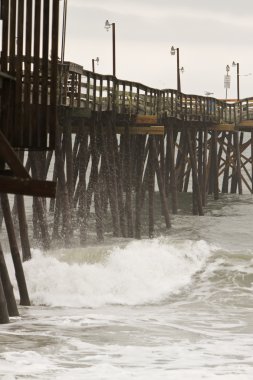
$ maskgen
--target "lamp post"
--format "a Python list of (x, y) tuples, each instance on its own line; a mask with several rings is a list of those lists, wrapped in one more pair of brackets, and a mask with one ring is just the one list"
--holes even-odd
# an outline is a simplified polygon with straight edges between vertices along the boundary
[(177, 57), (177, 89), (180, 93), (181, 91), (181, 87), (180, 72), (180, 70), (182, 74), (184, 72), (184, 68), (182, 66), (180, 69), (179, 52), (179, 48), (174, 48), (174, 46), (172, 46), (170, 51), (171, 55), (175, 55), (176, 53)]
[(232, 63), (232, 66), (237, 68), (237, 100), (241, 99), (240, 98), (240, 84), (239, 79), (240, 75), (239, 68), (239, 63), (236, 63), (234, 60)]
[(226, 74), (227, 72), (224, 83), (225, 84), (226, 94), (226, 98), (227, 100), (228, 88), (230, 88), (230, 75), (229, 77), (230, 66), (228, 65), (226, 65)]
[(106, 20), (105, 24), (105, 28), (108, 32), (111, 27), (112, 27), (112, 40), (113, 56), (113, 76), (116, 76), (116, 64), (115, 43), (115, 23), (110, 23), (108, 22), (110, 21)]
[(63, 65), (65, 55), (65, 51), (66, 33), (67, 15), (67, 11), (68, 5), (67, 0), (64, 0), (63, 3), (63, 13), (62, 30), (62, 38), (61, 55), (61, 62)]
[(97, 59), (92, 59), (92, 72), (95, 73), (95, 62), (96, 62), (98, 66), (99, 62), (99, 57), (95, 58)]

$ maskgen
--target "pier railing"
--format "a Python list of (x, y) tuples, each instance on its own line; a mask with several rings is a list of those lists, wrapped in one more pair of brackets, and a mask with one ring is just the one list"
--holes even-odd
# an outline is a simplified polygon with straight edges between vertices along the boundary
[(159, 117), (169, 117), (187, 121), (194, 121), (207, 122), (221, 124), (239, 124), (241, 121), (253, 119), (253, 98), (248, 98), (231, 104), (211, 97), (184, 94), (175, 90), (169, 89), (165, 89), (161, 90), (149, 87), (139, 83), (118, 79), (110, 75), (103, 75), (85, 70), (80, 66), (69, 62), (60, 66), (60, 75), (61, 79), (60, 92), (60, 105), (74, 108), (84, 108), (93, 111), (114, 111), (119, 114), (135, 115), (139, 114), (146, 115), (156, 115)]

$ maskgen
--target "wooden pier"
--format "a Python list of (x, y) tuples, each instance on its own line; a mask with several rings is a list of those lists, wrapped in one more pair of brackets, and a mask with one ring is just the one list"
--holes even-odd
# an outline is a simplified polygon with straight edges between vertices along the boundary
[[(0, 187), (1, 209), (1, 224), (4, 219), (20, 297), (20, 305), (30, 306), (30, 302), (18, 244), (16, 234), (13, 215), (7, 193), (16, 194), (14, 203), (15, 213), (18, 219), (23, 261), (30, 259), (31, 255), (23, 195), (33, 196), (36, 203), (35, 213), (40, 220), (41, 228), (45, 246), (49, 247), (49, 240), (46, 235), (46, 225), (42, 223), (45, 217), (42, 197), (55, 197), (56, 189), (56, 182), (36, 177), (36, 164), (32, 162), (24, 167), (24, 150), (39, 150), (43, 152), (55, 149), (55, 130), (57, 123), (58, 54), (59, 0), (29, 0), (25, 1), (7, 0), (0, 0), (0, 17), (2, 21), (2, 47), (0, 63)], [(0, 242), (0, 323), (9, 323), (9, 317), (19, 315), (8, 273), (2, 248)]]
[[(19, 286), (21, 303), (28, 306), (29, 299), (22, 267), (13, 219), (18, 218), (23, 261), (31, 258), (23, 195), (33, 196), (33, 238), (46, 250), (55, 242), (68, 247), (78, 235), (80, 245), (85, 244), (94, 222), (98, 241), (102, 241), (106, 232), (118, 237), (140, 238), (146, 236), (153, 237), (155, 233), (155, 190), (159, 191), (161, 215), (165, 228), (171, 228), (171, 214), (176, 214), (180, 206), (178, 194), (184, 192), (192, 192), (192, 210), (195, 215), (203, 216), (208, 194), (218, 199), (220, 193), (242, 193), (244, 188), (253, 193), (253, 97), (233, 102), (227, 102), (213, 98), (186, 94), (170, 89), (161, 90), (148, 87), (142, 84), (87, 71), (81, 65), (70, 62), (60, 63), (57, 56), (58, 46), (59, 1), (41, 0), (14, 1), (0, 0), (3, 31), (0, 78), (0, 185), (2, 212), (10, 242), (10, 247)], [(0, 323), (8, 322), (9, 316), (18, 314), (2, 250), (0, 245)], [(8, 193), (16, 194), (12, 211), (9, 204)], [(50, 196), (50, 202), (44, 200)]]

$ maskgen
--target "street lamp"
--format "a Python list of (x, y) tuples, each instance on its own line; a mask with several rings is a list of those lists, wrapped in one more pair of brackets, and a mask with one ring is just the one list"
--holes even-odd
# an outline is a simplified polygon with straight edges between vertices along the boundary
[(181, 91), (181, 87), (180, 72), (180, 70), (182, 74), (184, 72), (184, 68), (182, 66), (180, 69), (179, 58), (179, 48), (174, 48), (176, 47), (172, 46), (170, 51), (171, 55), (175, 55), (176, 53), (177, 57), (177, 89), (180, 93)]
[(110, 21), (106, 20), (105, 24), (105, 28), (108, 32), (111, 27), (112, 27), (112, 39), (113, 55), (113, 76), (116, 76), (116, 66), (115, 49), (115, 23), (110, 23), (108, 22)]
[(232, 63), (232, 67), (236, 67), (237, 69), (237, 100), (241, 99), (240, 98), (240, 88), (239, 75), (240, 77), (239, 70), (239, 63), (236, 63), (234, 60)]
[(92, 70), (94, 74), (95, 72), (95, 62), (96, 62), (98, 66), (99, 62), (99, 57), (95, 58), (97, 59), (92, 59)]
[(224, 84), (226, 91), (226, 100), (227, 98), (228, 88), (230, 88), (230, 75), (229, 77), (230, 66), (228, 65), (226, 65), (226, 73), (227, 73), (225, 77)]

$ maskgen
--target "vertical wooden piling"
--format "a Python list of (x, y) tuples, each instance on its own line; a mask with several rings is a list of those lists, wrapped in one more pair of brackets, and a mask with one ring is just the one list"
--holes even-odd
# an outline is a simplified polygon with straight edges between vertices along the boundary
[(169, 154), (169, 161), (170, 169), (169, 167), (170, 177), (170, 187), (172, 202), (172, 210), (173, 214), (177, 214), (178, 205), (177, 188), (177, 182), (175, 168), (175, 155), (174, 138), (173, 127), (172, 125), (167, 127), (167, 146), (168, 144), (167, 154)]
[(206, 205), (207, 189), (207, 181), (208, 177), (207, 172), (208, 168), (207, 161), (208, 140), (208, 131), (206, 126), (204, 123), (204, 138), (203, 157), (203, 167), (202, 192), (202, 205), (204, 206)]
[(129, 125), (130, 124), (126, 123), (124, 133), (125, 153), (124, 157), (125, 165), (124, 164), (125, 170), (125, 188), (126, 196), (125, 205), (127, 220), (127, 225), (128, 237), (132, 237), (134, 236), (133, 227), (133, 220), (132, 199), (132, 174), (131, 176), (132, 170), (132, 160), (130, 144)]
[(198, 180), (197, 169), (196, 158), (192, 145), (192, 141), (191, 132), (188, 128), (187, 132), (188, 146), (190, 158), (191, 162), (192, 170), (193, 183), (194, 191), (196, 194), (196, 200), (198, 208), (198, 211), (199, 215), (204, 215), (202, 204), (202, 195), (200, 191), (200, 188)]
[(7, 305), (4, 291), (2, 283), (2, 277), (0, 274), (0, 324), (5, 324), (9, 323), (9, 318)]
[(225, 165), (223, 177), (222, 188), (222, 193), (228, 193), (229, 183), (229, 174), (231, 162), (231, 151), (232, 135), (229, 131), (227, 134), (227, 146), (225, 160)]
[(19, 225), (20, 236), (22, 251), (22, 260), (25, 261), (30, 260), (32, 256), (31, 257), (30, 241), (29, 243), (28, 228), (27, 221), (25, 211), (24, 197), (21, 195), (17, 195), (17, 206)]
[(136, 149), (135, 156), (136, 162), (135, 193), (135, 238), (137, 239), (141, 239), (141, 193), (142, 181), (144, 165), (144, 155), (146, 136), (136, 136)]
[(6, 301), (9, 316), (13, 317), (15, 316), (19, 316), (19, 314), (16, 302), (14, 295), (13, 288), (12, 284), (11, 284), (4, 256), (1, 244), (0, 242), (0, 277), (2, 281), (2, 284)]
[(240, 142), (238, 134), (240, 132), (235, 132), (234, 135), (234, 140), (236, 156), (236, 173), (238, 186), (238, 190), (239, 194), (242, 194), (242, 184), (241, 167), (241, 157), (240, 146)]
[(110, 117), (110, 113), (103, 119), (106, 119), (100, 122), (102, 123), (101, 130), (101, 140), (102, 158), (105, 162), (106, 174), (105, 176), (108, 190), (108, 194), (111, 212), (112, 217), (113, 229), (113, 233), (115, 237), (120, 237), (120, 223), (118, 203), (117, 189), (115, 167), (115, 163), (113, 159), (114, 157), (111, 147), (112, 147), (112, 141), (110, 137), (110, 131), (108, 130), (110, 127), (110, 121), (108, 121), (108, 117)]
[(169, 209), (167, 200), (163, 178), (162, 176), (158, 158), (158, 154), (157, 149), (155, 138), (153, 140), (153, 149), (154, 165), (157, 178), (157, 181), (159, 189), (162, 205), (162, 209), (165, 220), (165, 223), (167, 228), (171, 228), (171, 222), (169, 213)]
[(10, 207), (8, 197), (6, 194), (1, 194), (1, 203), (4, 216), (5, 223), (7, 231), (12, 258), (15, 270), (15, 273), (17, 281), (20, 297), (20, 304), (26, 306), (30, 306), (30, 302), (26, 284), (22, 263), (20, 256), (14, 228), (13, 221), (12, 222)]
[(86, 242), (87, 236), (87, 203), (86, 180), (86, 171), (87, 167), (86, 163), (88, 159), (88, 133), (87, 129), (83, 126), (84, 127), (80, 134), (79, 162), (79, 187), (80, 185), (79, 194), (79, 200), (78, 215), (79, 219), (80, 239), (80, 243), (83, 244)]
[(219, 199), (219, 192), (218, 173), (218, 166), (217, 147), (217, 131), (214, 130), (212, 133), (212, 166), (213, 190), (214, 198), (215, 200)]
[(155, 178), (154, 162), (153, 151), (154, 147), (153, 142), (153, 136), (149, 136), (149, 146), (148, 173), (148, 184), (149, 204), (149, 238), (153, 238), (154, 234), (154, 198)]

